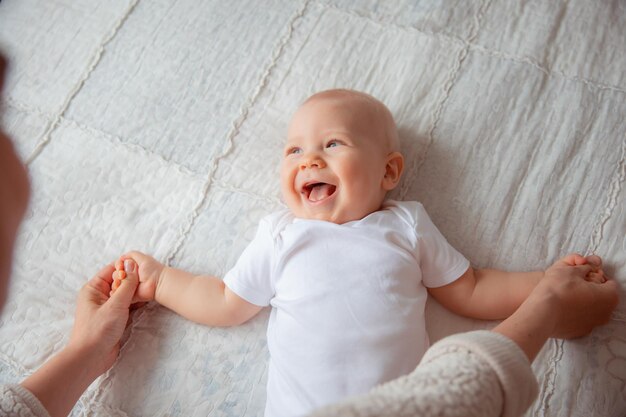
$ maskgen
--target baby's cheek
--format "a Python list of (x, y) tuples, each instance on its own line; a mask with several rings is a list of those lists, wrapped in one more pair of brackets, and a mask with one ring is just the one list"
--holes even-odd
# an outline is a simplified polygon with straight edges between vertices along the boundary
[(292, 209), (299, 196), (298, 190), (295, 189), (295, 174), (290, 172), (281, 172), (280, 185), (282, 199), (289, 208)]

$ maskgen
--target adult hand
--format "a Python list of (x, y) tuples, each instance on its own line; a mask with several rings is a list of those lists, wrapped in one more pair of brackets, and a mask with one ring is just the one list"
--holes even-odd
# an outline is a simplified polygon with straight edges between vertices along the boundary
[(113, 265), (109, 265), (100, 270), (79, 292), (74, 325), (68, 345), (54, 356), (33, 374), (23, 381), (22, 385), (35, 395), (52, 416), (67, 416), (86, 388), (100, 375), (111, 367), (119, 352), (120, 340), (128, 320), (131, 301), (138, 284), (137, 268), (135, 262), (131, 261), (125, 267), (127, 276), (116, 291), (111, 295)]
[(591, 281), (601, 283), (607, 282), (608, 278), (604, 273), (602, 269), (602, 259), (596, 255), (592, 255), (585, 257), (576, 253), (568, 255), (560, 260), (561, 265), (565, 264), (571, 266), (588, 265), (592, 267), (591, 273), (590, 271), (585, 278), (587, 281)]
[(543, 278), (516, 312), (497, 326), (494, 331), (503, 334), (518, 344), (531, 362), (549, 337), (572, 339), (586, 335), (595, 327), (607, 323), (618, 302), (618, 284), (609, 278), (603, 281), (588, 279), (589, 273), (597, 273), (602, 264), (596, 258), (590, 257), (583, 262), (579, 260), (580, 255), (569, 255), (556, 262), (546, 270)]
[(102, 373), (109, 369), (116, 359), (119, 349), (120, 341), (128, 320), (130, 305), (138, 283), (137, 264), (129, 259), (124, 262), (124, 269), (127, 275), (125, 279), (121, 281), (121, 285), (111, 296), (112, 274), (115, 269), (113, 265), (108, 265), (103, 268), (89, 281), (83, 286), (78, 296), (74, 325), (68, 348), (86, 349), (91, 352)]
[(137, 263), (138, 267), (139, 281), (139, 285), (133, 299), (133, 302), (138, 303), (150, 301), (154, 300), (156, 297), (156, 293), (159, 287), (159, 282), (165, 268), (165, 265), (148, 255), (138, 251), (131, 251), (121, 256), (120, 260), (122, 261), (131, 260)]
[[(545, 277), (539, 284), (531, 296), (550, 304), (553, 309), (554, 324), (551, 337), (570, 339), (584, 336), (591, 332), (594, 327), (605, 324), (610, 320), (611, 314), (619, 302), (619, 288), (617, 282), (605, 276), (601, 269), (602, 261), (598, 256), (593, 255), (585, 258), (586, 263), (577, 262), (571, 263), (574, 258), (579, 259), (580, 255), (572, 254), (556, 262), (546, 270)], [(594, 276), (600, 276), (602, 279), (589, 279)]]

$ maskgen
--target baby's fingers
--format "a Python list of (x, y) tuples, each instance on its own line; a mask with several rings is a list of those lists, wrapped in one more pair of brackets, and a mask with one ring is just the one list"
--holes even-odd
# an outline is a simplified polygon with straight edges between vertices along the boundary
[(117, 289), (111, 297), (113, 302), (126, 308), (128, 308), (132, 302), (133, 296), (138, 285), (137, 266), (133, 260), (127, 260), (123, 263), (125, 264), (125, 270), (117, 271), (119, 277), (124, 276), (124, 278), (119, 279), (119, 284)]
[(124, 266), (124, 262), (120, 259), (115, 262), (115, 271), (113, 271), (111, 275), (113, 280), (110, 295), (112, 295), (120, 287), (122, 282), (127, 276)]
[(581, 255), (577, 253), (572, 253), (560, 259), (559, 262), (571, 266), (576, 266), (583, 265), (587, 264), (587, 259)]
[(125, 261), (121, 258), (115, 262), (115, 269), (119, 271), (120, 270), (124, 270), (124, 266), (123, 261)]
[(594, 265), (599, 268), (602, 267), (602, 260), (599, 256), (595, 255), (590, 255), (585, 258), (589, 263), (590, 263)]
[(154, 300), (155, 290), (156, 290), (154, 281), (150, 281), (148, 282), (142, 283), (138, 286), (137, 290), (134, 295), (132, 301), (133, 303), (138, 302), (143, 302), (150, 301)]
[(586, 281), (598, 283), (603, 283), (607, 281), (607, 280), (605, 276), (602, 271), (598, 272), (590, 272), (585, 278)]

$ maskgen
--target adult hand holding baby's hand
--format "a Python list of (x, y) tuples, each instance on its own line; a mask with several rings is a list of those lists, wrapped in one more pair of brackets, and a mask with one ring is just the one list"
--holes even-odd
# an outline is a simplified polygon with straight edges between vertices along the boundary
[(68, 348), (77, 352), (82, 355), (88, 355), (90, 359), (88, 363), (93, 366), (92, 370), (98, 375), (110, 368), (116, 359), (119, 351), (121, 337), (128, 322), (130, 305), (138, 284), (137, 265), (131, 260), (127, 260), (125, 264), (126, 277), (115, 293), (110, 295), (112, 282), (113, 265), (107, 265), (98, 272), (95, 277), (86, 283), (79, 292), (74, 325)]
[(116, 360), (120, 347), (120, 340), (128, 322), (130, 305), (138, 283), (135, 263), (130, 260), (126, 266), (127, 275), (116, 292), (111, 295), (113, 264), (103, 268), (89, 281), (82, 287), (78, 295), (74, 326), (68, 345), (49, 360), (39, 369), (23, 381), (21, 385), (32, 393), (52, 416), (66, 416), (87, 387), (99, 376), (110, 368)]
[(601, 269), (601, 261), (599, 257), (584, 257), (574, 254), (562, 258), (545, 271), (544, 276), (516, 312), (497, 326), (494, 331), (510, 338), (523, 350), (529, 360), (533, 360), (545, 342), (549, 337), (568, 339), (586, 336), (597, 326), (607, 323), (618, 302), (618, 283), (602, 275), (603, 279), (594, 279), (592, 274), (598, 274)]
[(586, 335), (595, 327), (608, 322), (614, 309), (618, 302), (618, 284), (604, 275), (601, 268), (602, 262), (598, 256), (593, 255), (585, 258), (577, 254), (569, 255), (554, 263), (545, 273), (545, 278), (539, 283), (531, 296), (548, 298), (548, 304), (553, 308), (554, 330), (550, 336), (560, 338), (574, 338)]
[(591, 268), (590, 272), (585, 276), (586, 280), (591, 282), (602, 283), (606, 282), (608, 278), (605, 274), (602, 268), (602, 259), (596, 255), (592, 255), (585, 257), (577, 253), (573, 253), (561, 259), (561, 262), (571, 266), (589, 265)]
[(155, 299), (156, 291), (160, 278), (165, 266), (152, 257), (143, 253), (136, 251), (131, 251), (121, 256), (120, 261), (124, 262), (127, 260), (131, 260), (137, 263), (138, 267), (139, 283), (132, 301), (133, 303), (151, 301)]

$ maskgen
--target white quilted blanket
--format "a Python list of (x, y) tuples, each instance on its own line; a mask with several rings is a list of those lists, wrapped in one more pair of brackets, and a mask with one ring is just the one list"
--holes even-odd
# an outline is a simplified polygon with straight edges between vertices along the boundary
[[(421, 200), (447, 238), (476, 265), (518, 270), (541, 269), (568, 252), (597, 253), (607, 258), (609, 272), (626, 285), (626, 2), (622, 0), (478, 0), (474, 1), (278, 0), (257, 1), (131, 0), (5, 0), (0, 3), (0, 48), (12, 61), (3, 109), (3, 126), (12, 135), (30, 171), (34, 195), (19, 239), (9, 301), (0, 322), (0, 382), (20, 381), (68, 341), (77, 290), (101, 266), (129, 249), (143, 250), (166, 262), (196, 272), (224, 275), (253, 236), (259, 219), (281, 205), (277, 169), (287, 122), (299, 102), (314, 92), (336, 86), (368, 91), (386, 103), (398, 119), (408, 168), (395, 198)], [(267, 363), (265, 332), (267, 313), (236, 329), (208, 328), (185, 321), (162, 307), (151, 305), (136, 312), (118, 363), (90, 387), (72, 412), (76, 416), (263, 416)], [(542, 391), (527, 416), (626, 416), (626, 307), (623, 302), (610, 324), (577, 341), (550, 341), (534, 365)], [(428, 307), (429, 330), (434, 340), (453, 332), (493, 325), (457, 318), (432, 302)]]

